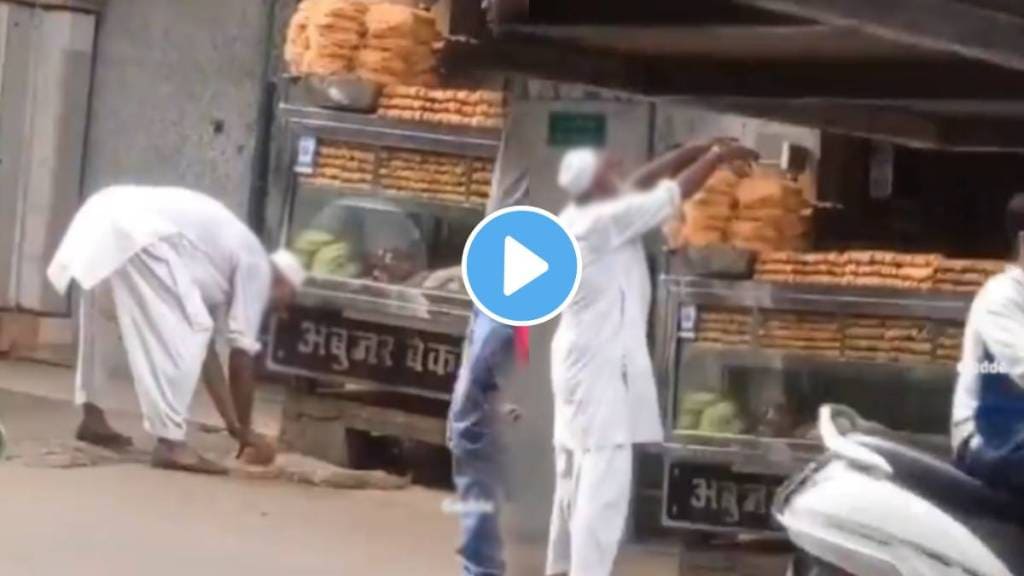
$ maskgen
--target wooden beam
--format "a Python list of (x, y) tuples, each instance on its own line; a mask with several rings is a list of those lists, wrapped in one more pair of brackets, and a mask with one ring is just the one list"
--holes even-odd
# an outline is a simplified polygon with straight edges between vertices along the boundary
[(1024, 5), (1018, 0), (962, 0), (962, 2), (991, 10), (1012, 14), (1024, 17)]
[(640, 92), (651, 95), (695, 94), (749, 96), (772, 98), (805, 98), (809, 97), (884, 100), (915, 99), (986, 99), (1005, 98), (1007, 94), (1024, 94), (1024, 73), (964, 61), (792, 62), (748, 62), (696, 60), (656, 59), (646, 58), (630, 64), (643, 76)]
[(966, 60), (941, 61), (811, 62), (716, 61), (708, 58), (661, 56), (655, 57), (631, 56), (611, 51), (589, 48), (536, 36), (507, 36), (492, 41), (476, 42), (449, 41), (442, 56), (442, 67), (452, 70), (489, 69), (558, 81), (571, 82), (654, 96), (703, 96), (785, 98), (907, 99), (1005, 99), (1012, 95), (1024, 94), (1024, 73)]
[(710, 99), (694, 98), (681, 100), (692, 105), (722, 112), (733, 113), (801, 125), (805, 125), (843, 134), (865, 137), (884, 137), (888, 140), (913, 147), (936, 147), (940, 145), (941, 131), (937, 124), (929, 120), (904, 111), (862, 107), (812, 100), (741, 99)]
[(941, 147), (954, 150), (983, 151), (1024, 151), (1024, 119), (1019, 118), (971, 117), (943, 117), (938, 120)]
[(947, 51), (1018, 70), (1024, 70), (1024, 18), (1018, 15), (974, 4), (950, 0), (738, 0), (743, 3), (787, 14), (809, 18), (830, 24), (855, 27), (879, 36), (914, 45)]
[(1024, 118), (1015, 118), (988, 116), (957, 116), (927, 113), (893, 104), (885, 105), (816, 100), (793, 100), (728, 98), (720, 99), (688, 98), (675, 100), (714, 110), (769, 119), (777, 121), (814, 127), (836, 133), (884, 140), (915, 148), (954, 150), (975, 152), (988, 151), (1024, 151)]
[(440, 60), (440, 69), (446, 73), (458, 73), (488, 70), (528, 75), (546, 79), (580, 83), (611, 88), (621, 88), (640, 81), (635, 69), (631, 71), (628, 58), (619, 54), (599, 53), (594, 51), (552, 42), (545, 39), (516, 37), (504, 37), (491, 41), (465, 41), (454, 39), (446, 42)]
[(502, 16), (494, 21), (499, 26), (511, 23), (540, 23), (560, 25), (574, 25), (582, 23), (597, 25), (647, 25), (651, 24), (697, 26), (713, 24), (793, 24), (805, 20), (776, 12), (759, 9), (731, 1), (703, 2), (671, 0), (645, 0), (633, 3), (615, 0), (489, 0)]

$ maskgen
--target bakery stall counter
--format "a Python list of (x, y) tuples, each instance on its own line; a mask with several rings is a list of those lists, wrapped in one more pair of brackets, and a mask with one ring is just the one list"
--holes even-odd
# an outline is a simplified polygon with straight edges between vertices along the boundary
[(924, 435), (944, 434), (948, 425), (949, 400), (955, 377), (969, 297), (952, 294), (919, 293), (896, 289), (783, 285), (755, 281), (735, 282), (669, 277), (662, 282), (664, 324), (659, 357), (669, 399), (667, 425), (670, 433), (689, 442), (700, 436), (751, 437), (799, 442), (814, 441), (817, 408), (824, 403), (848, 404), (876, 422), (897, 431)]
[(501, 132), (464, 128), (426, 130), (422, 126), (368, 116), (284, 105), (280, 110), (289, 136), (286, 208), (280, 233), (281, 241), (301, 258), (319, 291), (337, 292), (384, 303), (396, 301), (408, 308), (411, 293), (431, 304), (436, 293), (461, 297), (469, 307), (459, 271), (462, 248), (474, 226), (484, 217)]
[[(399, 283), (397, 277), (369, 279), (339, 277), (336, 266), (353, 266), (338, 255), (345, 253), (331, 248), (322, 258), (330, 262), (328, 272), (314, 275), (299, 294), (298, 302), (283, 314), (274, 315), (269, 325), (266, 362), (270, 372), (289, 377), (295, 385), (289, 387), (282, 435), (293, 449), (345, 466), (365, 466), (387, 446), (400, 445), (443, 457), (445, 415), (461, 360), (463, 338), (469, 319), (471, 304), (459, 286), (424, 289), (414, 275)], [(389, 274), (405, 275), (405, 261), (381, 268)]]
[(281, 201), (274, 243), (292, 250), (310, 273), (294, 307), (269, 321), (265, 359), (269, 372), (292, 381), (285, 424), (287, 440), (296, 450), (343, 465), (360, 465), (360, 455), (391, 453), (378, 440), (444, 457), (444, 417), (453, 390), (472, 305), (461, 279), (460, 263), (463, 246), (474, 227), (483, 218), (501, 135), (500, 131), (462, 126), (438, 126), (284, 103), (278, 110), (280, 142), (275, 149), (272, 191)]
[[(666, 525), (701, 529), (772, 532), (770, 514), (759, 504), (746, 513), (741, 503), (769, 500), (782, 481), (822, 452), (815, 423), (818, 409), (824, 403), (849, 405), (894, 438), (949, 457), (948, 422), (963, 324), (971, 301), (968, 295), (890, 288), (788, 284), (759, 281), (730, 281), (668, 276), (661, 280), (657, 314), (656, 355), (665, 408), (666, 443), (663, 450), (665, 478), (663, 518)], [(727, 498), (739, 499), (738, 507), (721, 504)]]

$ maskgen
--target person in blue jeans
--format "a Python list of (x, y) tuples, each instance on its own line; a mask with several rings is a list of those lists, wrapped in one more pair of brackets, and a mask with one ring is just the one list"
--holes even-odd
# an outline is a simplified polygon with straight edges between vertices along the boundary
[(1014, 260), (1002, 273), (990, 278), (976, 296), (971, 306), (964, 332), (964, 340), (952, 413), (952, 438), (958, 466), (965, 472), (995, 489), (1024, 498), (1024, 194), (1017, 194), (1011, 199), (1006, 212), (1006, 225), (1014, 250)]
[(463, 576), (494, 576), (506, 573), (499, 519), (501, 502), (505, 495), (505, 477), (503, 465), (503, 450), (499, 418), (505, 415), (517, 420), (519, 412), (513, 407), (499, 404), (499, 373), (513, 365), (518, 343), (521, 350), (524, 340), (518, 329), (497, 322), (475, 309), (471, 319), (449, 412), (448, 427), (448, 443), (453, 459), (453, 476), (458, 504), (453, 511), (458, 513), (461, 526), (461, 543), (457, 551), (463, 562)]

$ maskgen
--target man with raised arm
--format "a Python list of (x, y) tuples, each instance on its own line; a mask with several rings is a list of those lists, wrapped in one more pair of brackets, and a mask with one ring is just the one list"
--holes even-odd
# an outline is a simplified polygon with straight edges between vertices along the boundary
[(551, 349), (556, 473), (555, 497), (550, 524), (547, 575), (602, 576), (610, 575), (626, 523), (631, 489), (634, 444), (662, 441), (662, 425), (647, 338), (647, 327), (651, 297), (651, 279), (642, 238), (677, 213), (680, 203), (700, 190), (716, 169), (731, 161), (754, 160), (755, 153), (730, 141), (679, 148), (648, 164), (625, 181), (619, 180), (616, 160), (595, 149), (575, 149), (564, 155), (557, 183), (567, 192), (571, 201), (559, 217), (578, 243), (584, 267), (578, 292), (562, 314)]

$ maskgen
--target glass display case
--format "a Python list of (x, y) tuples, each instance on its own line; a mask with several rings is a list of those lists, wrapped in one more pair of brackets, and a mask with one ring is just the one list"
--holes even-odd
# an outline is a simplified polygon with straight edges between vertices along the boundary
[(298, 254), (315, 280), (351, 280), (369, 284), (415, 288), (465, 296), (458, 269), (465, 240), (482, 217), (489, 194), (499, 134), (493, 131), (431, 127), (367, 116), (285, 106), (282, 110), (289, 122), (294, 139), (293, 170), (282, 231), (284, 243)]
[(963, 323), (970, 301), (968, 297), (893, 290), (788, 286), (746, 281), (723, 281), (667, 276), (661, 280), (657, 318), (661, 319), (656, 340), (656, 353), (665, 408), (666, 448), (663, 521), (666, 525), (716, 530), (771, 531), (770, 497), (782, 480), (821, 453), (815, 422), (818, 408), (823, 403), (846, 404), (899, 439), (948, 456), (948, 421)]
[(445, 211), (403, 202), (383, 195), (370, 195), (363, 191), (300, 181), (297, 187), (287, 241), (289, 248), (298, 255), (314, 278), (360, 280), (366, 282), (442, 291), (457, 294), (464, 294), (459, 267), (463, 245), (480, 217), (481, 211)]
[(278, 113), (286, 136), (279, 152), (278, 188), (284, 191), (277, 241), (297, 254), (310, 273), (294, 307), (270, 320), (266, 366), (273, 372), (301, 378), (322, 398), (343, 398), (357, 406), (345, 413), (359, 415), (351, 426), (371, 432), (412, 438), (437, 445), (444, 442), (444, 416), (460, 360), (462, 342), (472, 305), (462, 283), (460, 265), (463, 245), (476, 224), (483, 218), (501, 135), (497, 130), (427, 126), (363, 115), (283, 104)]

